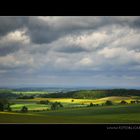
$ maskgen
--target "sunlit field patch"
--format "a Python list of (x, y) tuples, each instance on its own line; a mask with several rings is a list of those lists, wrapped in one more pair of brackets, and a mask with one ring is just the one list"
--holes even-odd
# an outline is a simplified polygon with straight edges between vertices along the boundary
[(49, 106), (48, 105), (36, 104), (14, 104), (16, 105), (11, 105), (12, 110), (14, 111), (21, 110), (22, 107), (25, 106), (29, 109), (27, 110), (45, 110), (49, 108)]
[(28, 111), (40, 111), (51, 110), (51, 104), (45, 105), (47, 104), (39, 104), (38, 105), (39, 101), (44, 101), (49, 100), (51, 102), (60, 102), (63, 106), (63, 108), (59, 108), (58, 110), (64, 110), (69, 109), (73, 110), (74, 109), (78, 109), (87, 107), (87, 106), (91, 104), (89, 103), (98, 104), (100, 106), (104, 105), (104, 103), (108, 100), (113, 101), (111, 102), (115, 105), (121, 104), (119, 103), (123, 100), (130, 104), (133, 100), (137, 99), (137, 97), (133, 96), (135, 97), (125, 97), (115, 96), (111, 96), (113, 97), (108, 97), (97, 99), (81, 99), (65, 98), (42, 98), (26, 99), (17, 99), (13, 102), (16, 104), (11, 105), (12, 111), (20, 111), (24, 105), (25, 106), (28, 108)]

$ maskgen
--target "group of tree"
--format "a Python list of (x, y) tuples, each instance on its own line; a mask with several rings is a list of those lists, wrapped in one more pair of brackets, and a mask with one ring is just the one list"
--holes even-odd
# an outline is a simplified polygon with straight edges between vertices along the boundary
[(36, 103), (38, 104), (46, 104), (46, 105), (50, 104), (50, 101), (48, 100), (40, 100), (40, 101)]
[(129, 104), (124, 100), (123, 100), (119, 103), (122, 104)]
[(7, 99), (0, 99), (0, 111), (12, 111), (12, 110), (10, 106), (10, 104)]
[[(113, 102), (109, 100), (106, 101), (106, 102), (102, 104), (102, 106), (107, 105), (105, 106), (113, 105)], [(140, 103), (140, 101), (138, 100), (134, 101), (130, 101), (130, 104), (136, 104)], [(98, 106), (100, 104), (95, 104), (91, 103), (87, 106), (89, 107)], [(129, 103), (124, 100), (123, 100), (119, 103), (122, 104), (127, 104)]]
[(20, 96), (16, 98), (18, 99), (34, 99), (34, 96), (32, 95), (20, 95)]
[(107, 105), (113, 105), (112, 101), (108, 100), (105, 102), (105, 105), (109, 106)]
[(44, 98), (72, 98), (74, 95), (76, 91), (69, 91), (66, 93), (60, 92), (54, 93), (44, 94), (40, 94), (39, 97)]
[(86, 106), (88, 107), (99, 106), (99, 104), (93, 104), (92, 102), (88, 105)]
[(102, 90), (82, 90), (74, 92), (74, 95), (73, 93), (72, 98), (83, 99), (91, 99), (95, 98), (94, 99), (107, 97), (116, 96), (140, 96), (140, 90), (130, 89), (104, 89)]
[[(134, 100), (129, 102), (131, 103), (129, 104), (139, 104), (140, 102), (139, 100)], [(122, 104), (127, 104), (129, 103), (123, 100), (119, 103)]]
[(67, 98), (82, 99), (94, 99), (106, 97), (115, 96), (140, 96), (140, 90), (130, 89), (105, 89), (101, 90), (81, 90), (73, 91), (69, 91), (65, 93), (64, 92), (52, 93), (39, 95), (40, 97), (49, 98)]
[(130, 102), (132, 104), (139, 104), (140, 102), (139, 100), (135, 100)]
[[(108, 100), (106, 102), (101, 105), (104, 106), (108, 106), (113, 105), (112, 101)], [(99, 106), (99, 104), (94, 104), (91, 102), (87, 107)]]
[(59, 102), (52, 102), (51, 105), (51, 110), (57, 110), (58, 108), (62, 108), (64, 106)]

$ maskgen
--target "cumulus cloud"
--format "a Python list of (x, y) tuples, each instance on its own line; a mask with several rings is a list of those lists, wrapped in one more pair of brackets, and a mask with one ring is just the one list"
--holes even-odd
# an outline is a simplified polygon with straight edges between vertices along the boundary
[(25, 45), (29, 44), (30, 40), (30, 39), (29, 37), (25, 35), (25, 30), (16, 30), (18, 31), (10, 32), (6, 35), (1, 37), (0, 40), (0, 55), (3, 56), (16, 51), (20, 49), (20, 48), (25, 46)]
[[(78, 17), (54, 17), (56, 16), (48, 17), (22, 17), (18, 16), (16, 17), (0, 17), (0, 77), (2, 82), (4, 78), (13, 78), (13, 81), (21, 83), (27, 82), (33, 84), (35, 79), (40, 83), (42, 78), (44, 83), (49, 84), (48, 80), (56, 84), (60, 82), (70, 84), (78, 82), (84, 85), (84, 80), (88, 84), (105, 83), (110, 84), (114, 82), (114, 86), (118, 82), (125, 81), (127, 86), (133, 83), (140, 83), (139, 77), (140, 63), (140, 17), (122, 16), (118, 16), (114, 17), (110, 16), (92, 16), (86, 17), (82, 16)], [(16, 74), (17, 75), (22, 78), (16, 79)], [(94, 78), (99, 80), (98, 82)], [(127, 82), (128, 78), (130, 82)]]

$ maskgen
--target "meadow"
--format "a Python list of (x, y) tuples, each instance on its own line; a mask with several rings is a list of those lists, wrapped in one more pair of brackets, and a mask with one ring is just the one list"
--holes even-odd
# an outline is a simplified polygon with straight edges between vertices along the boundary
[[(0, 123), (54, 123), (86, 123), (136, 123), (140, 123), (140, 103), (132, 103), (132, 101), (140, 101), (140, 96), (122, 96), (118, 95), (120, 96), (114, 96), (95, 98), (63, 98), (49, 98), (34, 96), (34, 98), (28, 99), (14, 98), (10, 98), (10, 103), (11, 111), (1, 111), (0, 114)], [(63, 107), (60, 107), (55, 110), (51, 110), (51, 105), (56, 102), (61, 103)], [(28, 109), (28, 112), (24, 113), (20, 111), (25, 105)], [(35, 92), (30, 93), (26, 92), (23, 94), (30, 95), (30, 94), (35, 95), (39, 93)], [(49, 101), (49, 103), (47, 104), (43, 104), (39, 103), (42, 101)], [(112, 105), (108, 105), (104, 104), (108, 101), (112, 101)], [(121, 100), (126, 102), (126, 104), (121, 104)], [(92, 106), (89, 105), (92, 103)], [(83, 92), (82, 90), (82, 94), (83, 96)], [(19, 94), (19, 91), (18, 93), (15, 94)]]
[(106, 106), (92, 107), (86, 108), (88, 107), (79, 108), (67, 109), (51, 111), (36, 112), (20, 113), (0, 112), (0, 123), (52, 123), (50, 124), (56, 123), (54, 124), (61, 123), (85, 123), (129, 123), (140, 123), (140, 113), (139, 111), (140, 105), (117, 105), (115, 106)]

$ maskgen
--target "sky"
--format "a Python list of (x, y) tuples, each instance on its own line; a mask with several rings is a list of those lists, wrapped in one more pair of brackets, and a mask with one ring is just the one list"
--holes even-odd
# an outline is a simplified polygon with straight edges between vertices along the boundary
[(36, 86), (40, 87), (49, 86), (102, 86), (106, 87), (110, 86), (123, 87), (140, 87), (140, 17), (132, 16), (56, 16), (8, 16), (0, 16), (0, 87), (7, 86)]

